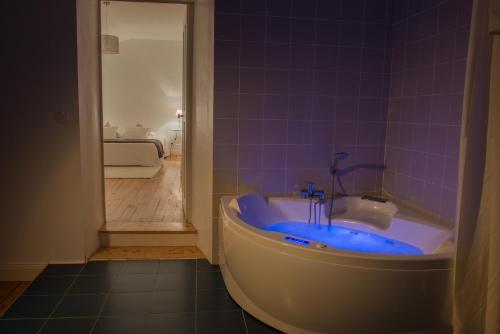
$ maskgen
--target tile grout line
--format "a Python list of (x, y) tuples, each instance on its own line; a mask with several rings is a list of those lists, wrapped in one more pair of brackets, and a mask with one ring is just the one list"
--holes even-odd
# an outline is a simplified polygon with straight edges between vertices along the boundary
[[(236, 140), (236, 164), (235, 171), (236, 175), (235, 190), (234, 188), (236, 194), (239, 194), (240, 182), (239, 176), (240, 164), (240, 155), (241, 157), (240, 147), (241, 129), (240, 125), (241, 103), (241, 72), (242, 42), (242, 35), (243, 33), (242, 28), (243, 24), (241, 12), (237, 13), (239, 22), (238, 47), (238, 54), (237, 65), (236, 69), (238, 74), (237, 97), (238, 103), (237, 101), (236, 124), (237, 137)], [(213, 213), (211, 214), (218, 216), (218, 211), (217, 214)], [(214, 33), (214, 44), (215, 42), (215, 31)], [(214, 65), (214, 74), (215, 72), (215, 63)], [(215, 82), (214, 84), (214, 93), (215, 91)], [(214, 19), (215, 22), (214, 25), (216, 24), (216, 20)], [(196, 264), (196, 270), (197, 268), (197, 262)], [(197, 276), (197, 270), (196, 272), (196, 278)], [(195, 327), (196, 325), (196, 319), (195, 321)], [(240, 4), (241, 7), (241, 1)], [(215, 55), (215, 49), (214, 52)], [(196, 334), (196, 328), (195, 331)]]
[[(381, 150), (382, 154), (382, 159), (384, 166), (387, 166), (386, 162), (388, 142), (389, 124), (388, 116), (390, 104), (389, 103), (390, 98), (389, 98), (391, 87), (391, 77), (393, 60), (392, 55), (393, 57), (392, 46), (393, 46), (392, 39), (392, 27), (389, 27), (386, 36), (386, 46), (384, 54), (384, 64), (383, 69), (384, 75), (388, 76), (386, 91), (386, 95), (385, 100), (386, 100), (385, 107), (381, 108), (385, 110), (385, 134), (383, 150)], [(380, 186), (380, 193), (383, 194), (384, 190), (384, 181), (386, 177), (385, 169), (381, 171)], [(388, 20), (391, 20), (391, 5), (388, 0), (385, 4), (388, 4), (387, 12)]]
[[(288, 78), (286, 85), (286, 97), (287, 101), (286, 116), (285, 121), (286, 119), (285, 143), (284, 160), (285, 166), (288, 166), (289, 158), (289, 148), (290, 142), (289, 137), (291, 132), (290, 129), (290, 116), (292, 107), (290, 106), (292, 105), (291, 82), (292, 82), (290, 70), (292, 67), (292, 48), (293, 30), (291, 20), (289, 16), (288, 21), (289, 19), (288, 28), (289, 28), (288, 35), (288, 40), (284, 44), (288, 49), (288, 63), (287, 67), (283, 70), (287, 72)], [(285, 169), (283, 174), (284, 174), (284, 186), (282, 189), (286, 192), (295, 193), (289, 189), (288, 180), (289, 174), (287, 169)], [(269, 11), (268, 5), (270, 4), (266, 1), (266, 21), (271, 17), (268, 13)], [(269, 41), (267, 33), (264, 42), (272, 44), (277, 42), (275, 41)], [(316, 23), (314, 23), (314, 39), (316, 39)], [(293, 11), (293, 2), (291, 2), (290, 7), (290, 15)], [(267, 58), (266, 60), (266, 68), (267, 66)], [(266, 45), (266, 51), (267, 49), (267, 43)], [(267, 72), (268, 70), (264, 70)]]
[[(263, 193), (266, 185), (264, 181), (264, 145), (266, 141), (266, 131), (265, 120), (267, 95), (268, 75), (268, 71), (264, 70), (264, 78), (262, 99), (261, 108), (261, 118), (260, 120), (262, 129), (260, 145), (259, 152), (259, 157), (260, 161), (258, 169), (260, 176), (260, 183), (259, 181), (260, 192)], [(269, 26), (268, 17), (264, 16), (264, 40), (267, 41), (267, 37), (269, 33)], [(267, 45), (263, 44), (267, 46), (264, 49), (264, 65), (267, 65), (268, 57), (268, 52)], [(267, 1), (265, 4), (267, 13)], [(241, 67), (241, 58), (240, 60), (240, 69)], [(240, 117), (238, 121), (242, 120)], [(240, 150), (241, 146), (237, 149)], [(243, 11), (243, 6), (241, 8)]]
[(246, 321), (246, 319), (244, 315), (244, 311), (242, 307), (241, 309), (241, 313), (243, 320), (243, 321), (245, 328), (246, 333), (249, 334), (248, 327)]
[[(88, 334), (92, 334), (94, 332), (98, 322), (101, 318), (106, 304), (111, 294), (112, 287), (111, 285), (105, 295), (103, 302), (101, 306), (93, 324)], [(119, 271), (114, 276), (118, 276), (121, 272), (123, 270), (124, 262), (127, 260), (118, 260), (122, 262), (123, 262), (121, 267)], [(114, 261), (112, 260), (107, 260), (108, 263)], [(112, 281), (116, 278), (114, 277), (112, 279)]]
[[(437, 213), (440, 218), (448, 220), (447, 216), (443, 214), (443, 210), (445, 199), (444, 191), (445, 189), (445, 176), (447, 172), (446, 167), (446, 161), (443, 161), (441, 180), (440, 185), (441, 190), (439, 208)], [(455, 33), (457, 29), (450, 30), (454, 32), (452, 45), (453, 53), (454, 55), (457, 47), (457, 40), (455, 37)], [(442, 9), (442, 4), (438, 8), (438, 20), (437, 27), (438, 33), (445, 33), (440, 31), (439, 30), (439, 16)], [(451, 113), (452, 107), (451, 100), (448, 106), (447, 117), (449, 124), (449, 116)], [(452, 78), (450, 84), (450, 91), (453, 91), (451, 82), (453, 82), (453, 79), (456, 79), (456, 72), (452, 70)], [(449, 125), (446, 129), (446, 137), (445, 141), (446, 143), (450, 136), (450, 128)], [(457, 25), (458, 19), (458, 9), (455, 17), (454, 27), (458, 26)], [(455, 199), (455, 210), (458, 203)], [(447, 146), (445, 142), (445, 151)], [(445, 156), (445, 154), (442, 155)], [(456, 219), (456, 217), (453, 218)]]
[[(354, 147), (355, 158), (359, 160), (359, 154), (360, 132), (360, 112), (363, 78), (364, 73), (363, 71), (363, 67), (366, 60), (363, 54), (360, 61), (359, 84), (356, 99), (356, 120), (355, 125), (356, 137)], [(360, 175), (357, 173), (353, 175), (354, 183), (353, 187), (355, 193), (359, 193), (360, 187), (359, 183), (359, 179)], [(364, 46), (366, 38), (365, 34), (366, 22), (363, 22), (362, 25), (363, 28), (361, 32), (361, 45)], [(366, 11), (366, 2), (363, 2), (362, 15), (365, 19)], [(384, 46), (388, 42), (384, 39)]]
[[(86, 264), (84, 264), (80, 269), (76, 275), (70, 277), (74, 277), (72, 282), (71, 283), (60, 298), (49, 315), (47, 317), (42, 325), (37, 332), (37, 334), (40, 334), (54, 314), (65, 298), (69, 293), (69, 292), (75, 283), (80, 274), (86, 266)], [(41, 277), (40, 274), (37, 278)], [(63, 276), (65, 275), (60, 275)]]
[[(270, 41), (248, 40), (239, 40), (220, 38), (215, 38), (216, 41), (223, 42), (238, 42), (240, 41), (252, 43), (273, 44), (282, 45), (284, 46), (288, 44), (287, 42), (277, 41)], [(291, 44), (296, 45), (302, 45), (318, 47), (332, 46), (335, 44), (320, 43), (293, 42), (292, 40)], [(381, 47), (367, 46), (354, 46), (347, 44), (339, 44), (336, 46), (341, 47), (351, 48), (374, 49), (383, 50), (386, 49)], [(425, 36), (423, 37), (419, 37), (412, 41), (402, 41), (401, 44), (411, 44), (418, 43), (432, 36)], [(463, 29), (470, 26), (470, 24), (461, 24), (463, 25), (458, 25), (454, 28), (447, 31), (458, 30)], [(236, 68), (238, 66), (232, 65), (215, 65), (218, 67), (232, 68)], [(388, 24), (378, 23), (379, 25), (383, 25), (391, 30), (395, 25)], [(367, 21), (359, 21), (356, 23), (363, 24), (373, 24), (373, 22)], [(401, 47), (401, 45), (397, 45), (399, 46), (390, 47), (391, 50)], [(245, 65), (241, 67), (250, 67), (252, 68), (260, 66), (253, 66)], [(270, 69), (282, 69), (278, 67), (274, 67)], [(404, 20), (400, 22), (401, 24)]]
[(198, 259), (195, 259), (195, 299), (194, 326), (194, 334), (197, 334), (198, 308), (198, 301), (197, 303), (198, 297)]

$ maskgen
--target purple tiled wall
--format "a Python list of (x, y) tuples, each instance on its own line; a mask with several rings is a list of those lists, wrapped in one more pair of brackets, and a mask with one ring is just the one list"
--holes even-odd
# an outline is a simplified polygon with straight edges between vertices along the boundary
[(471, 10), (471, 0), (426, 1), (419, 0), (394, 0), (391, 34), (392, 57), (390, 81), (388, 123), (385, 160), (388, 169), (384, 172), (383, 190), (402, 200), (437, 214), (449, 221), (453, 221), (455, 216), (461, 115), (469, 29)]
[(291, 194), (302, 188), (307, 180), (315, 180), (321, 188), (328, 190), (328, 168), (333, 151), (345, 150), (352, 156), (344, 165), (386, 164), (387, 168), (383, 174), (379, 171), (362, 169), (343, 176), (343, 182), (349, 194), (383, 191), (410, 204), (433, 212), (450, 221), (455, 217), (459, 139), (465, 68), (472, 0), (216, 0), (215, 35), (214, 182), (215, 204), (220, 195), (244, 193), (254, 191), (266, 194)]
[[(333, 151), (345, 150), (351, 154), (348, 164), (382, 164), (384, 157), (390, 53), (388, 40), (390, 10), (387, 0), (216, 0), (215, 29), (214, 182), (215, 204), (220, 195), (244, 193), (253, 191), (269, 194), (291, 194), (304, 187), (307, 180), (317, 181), (319, 187), (328, 190), (329, 178), (328, 169)], [(366, 169), (356, 171), (343, 177), (343, 182), (348, 193), (379, 192), (382, 185), (382, 172)]]

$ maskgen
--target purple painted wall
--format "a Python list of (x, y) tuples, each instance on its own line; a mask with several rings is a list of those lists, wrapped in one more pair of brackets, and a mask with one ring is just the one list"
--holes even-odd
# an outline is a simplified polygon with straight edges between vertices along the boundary
[[(328, 190), (330, 159), (334, 151), (343, 150), (352, 153), (348, 164), (383, 163), (385, 138), (389, 63), (388, 35), (390, 15), (388, 1), (382, 0), (216, 0), (215, 32), (214, 187), (216, 204), (220, 195), (243, 193), (254, 191), (269, 194), (288, 194), (296, 192), (309, 180), (317, 181), (319, 188)], [(343, 180), (346, 190), (351, 193), (381, 191), (382, 172), (365, 170), (346, 175)]]
[(472, 0), (423, 1), (399, 1), (394, 1), (392, 24), (392, 59), (390, 79), (388, 126), (385, 158), (387, 169), (384, 174), (383, 188), (386, 192), (411, 204), (437, 214), (449, 221), (453, 221), (455, 216), (461, 115), (469, 29)]

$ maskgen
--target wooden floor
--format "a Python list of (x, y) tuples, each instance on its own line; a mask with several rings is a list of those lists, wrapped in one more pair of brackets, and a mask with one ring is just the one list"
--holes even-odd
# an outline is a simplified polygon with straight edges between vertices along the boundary
[(106, 223), (184, 223), (182, 203), (181, 175), (180, 170), (180, 158), (169, 158), (163, 160), (163, 166), (156, 176), (151, 179), (105, 179), (106, 201)]
[(204, 254), (195, 246), (167, 246), (159, 247), (129, 246), (127, 247), (108, 247), (100, 248), (91, 258), (91, 260), (109, 260), (148, 259), (174, 259), (205, 258)]
[(158, 223), (156, 222), (108, 222), (101, 227), (100, 232), (109, 232), (117, 234), (121, 233), (125, 234), (128, 233), (133, 232), (137, 234), (157, 234), (161, 233), (176, 234), (188, 234), (197, 233), (195, 227), (191, 224), (185, 223), (163, 222)]
[(30, 282), (0, 282), (0, 316), (6, 311), (23, 292), (28, 286), (29, 286)]

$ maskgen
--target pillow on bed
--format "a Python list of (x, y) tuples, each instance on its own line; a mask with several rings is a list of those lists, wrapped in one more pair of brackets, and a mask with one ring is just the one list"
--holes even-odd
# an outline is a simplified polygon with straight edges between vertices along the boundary
[(133, 139), (141, 139), (148, 138), (148, 137), (150, 130), (149, 128), (139, 127), (127, 127), (122, 137), (122, 138)]
[(103, 139), (113, 139), (117, 138), (117, 131), (118, 127), (115, 127), (107, 126), (103, 128)]

